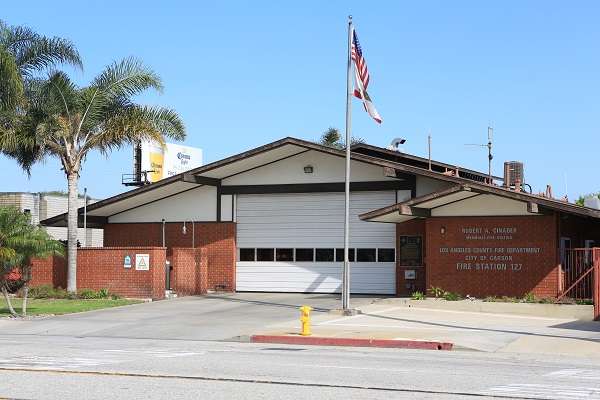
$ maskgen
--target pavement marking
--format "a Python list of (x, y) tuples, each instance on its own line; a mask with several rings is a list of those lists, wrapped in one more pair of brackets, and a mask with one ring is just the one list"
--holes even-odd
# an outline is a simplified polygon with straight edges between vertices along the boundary
[[(283, 381), (264, 379), (240, 378), (234, 378), (210, 376), (168, 375), (137, 373), (94, 371), (47, 370), (27, 368), (12, 369), (0, 367), (0, 371), (41, 373), (45, 372), (68, 375), (126, 377), (169, 379), (228, 382), (258, 384), (267, 384), (289, 386), (296, 386), (322, 388), (339, 388), (372, 391), (442, 395), (450, 395), (466, 397), (488, 398), (489, 394), (478, 392), (454, 391), (450, 391), (426, 389), (372, 386), (349, 385), (311, 382), (289, 381)], [(497, 393), (493, 395), (496, 398), (530, 400), (555, 400), (555, 398), (547, 397), (515, 396), (511, 394)]]
[(188, 356), (203, 355), (207, 352), (198, 352), (180, 351), (165, 349), (156, 349), (152, 350), (142, 349), (105, 349), (104, 352), (115, 353), (129, 354), (142, 355), (146, 355), (155, 357), (160, 358), (169, 358), (184, 357)]
[(7, 368), (24, 368), (24, 367), (48, 369), (74, 369), (88, 367), (94, 367), (119, 362), (122, 360), (108, 359), (102, 359), (75, 357), (58, 357), (36, 356), (18, 356), (16, 357), (0, 359), (0, 366)]
[(600, 370), (584, 369), (579, 369), (576, 368), (572, 369), (564, 369), (552, 372), (545, 375), (545, 377), (564, 378), (571, 378), (589, 380), (600, 380)]
[(600, 400), (600, 387), (593, 387), (595, 388), (576, 386), (567, 386), (540, 384), (510, 384), (506, 385), (493, 387), (481, 393), (493, 396), (514, 396), (538, 399), (545, 399), (568, 400), (579, 399)]

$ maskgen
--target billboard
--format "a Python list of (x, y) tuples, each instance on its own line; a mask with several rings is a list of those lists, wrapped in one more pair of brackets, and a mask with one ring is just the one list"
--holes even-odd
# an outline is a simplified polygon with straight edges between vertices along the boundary
[(202, 149), (193, 147), (170, 143), (166, 143), (164, 148), (157, 143), (153, 142), (142, 142), (141, 147), (142, 152), (141, 163), (141, 167), (142, 171), (152, 171), (147, 174), (147, 177), (150, 182), (155, 182), (161, 179), (184, 172), (202, 165)]

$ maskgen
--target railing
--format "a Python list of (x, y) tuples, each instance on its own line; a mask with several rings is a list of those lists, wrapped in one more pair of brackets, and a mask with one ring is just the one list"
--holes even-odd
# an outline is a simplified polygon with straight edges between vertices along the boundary
[(560, 271), (560, 281), (561, 293), (556, 300), (571, 299), (579, 303), (585, 303), (589, 302), (594, 304), (594, 319), (600, 319), (600, 248), (574, 248), (565, 250), (562, 256)]

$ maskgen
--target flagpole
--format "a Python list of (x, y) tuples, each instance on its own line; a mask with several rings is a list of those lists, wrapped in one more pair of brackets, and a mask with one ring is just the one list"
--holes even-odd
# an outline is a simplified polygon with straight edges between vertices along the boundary
[(346, 107), (346, 117), (345, 134), (346, 138), (345, 142), (346, 146), (345, 173), (345, 205), (344, 228), (344, 261), (342, 291), (342, 306), (344, 313), (351, 313), (350, 306), (350, 274), (349, 251), (349, 239), (350, 217), (349, 209), (350, 197), (350, 163), (351, 127), (351, 98), (353, 89), (351, 72), (352, 68), (352, 60), (351, 55), (353, 31), (352, 16), (348, 16), (348, 21), (347, 78)]

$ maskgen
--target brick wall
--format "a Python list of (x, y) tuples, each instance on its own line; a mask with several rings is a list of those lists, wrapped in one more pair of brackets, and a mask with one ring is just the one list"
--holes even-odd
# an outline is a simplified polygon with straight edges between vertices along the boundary
[[(127, 248), (121, 247), (110, 248), (87, 248), (78, 250), (77, 286), (79, 290), (84, 289), (98, 290), (104, 288), (125, 297), (140, 298), (152, 298), (156, 299), (164, 297), (165, 283), (165, 272), (166, 252), (164, 248), (150, 247)], [(150, 270), (135, 270), (136, 254), (149, 254)], [(132, 264), (131, 268), (124, 268), (124, 257), (129, 255)]]
[[(421, 219), (414, 219), (397, 225), (396, 234), (397, 263), (396, 261), (396, 290), (397, 296), (410, 296), (414, 291), (426, 292), (426, 274), (425, 261), (426, 237), (425, 220)], [(400, 236), (418, 236), (422, 237), (422, 241), (424, 261), (423, 265), (419, 267), (411, 266), (403, 266), (400, 261)], [(415, 271), (416, 276), (414, 280), (405, 280), (405, 273), (408, 269)]]
[[(123, 297), (164, 299), (166, 249), (157, 247), (104, 247), (102, 248), (79, 248), (77, 254), (77, 290), (90, 289), (95, 290), (106, 289)], [(66, 273), (67, 269), (66, 258), (56, 256), (43, 259), (33, 259), (32, 278), (29, 286), (51, 285), (57, 287), (66, 288)], [(148, 271), (136, 270), (135, 264), (136, 254), (149, 254), (150, 264)], [(131, 259), (131, 268), (124, 268), (124, 257), (128, 255)]]
[(57, 288), (66, 288), (67, 282), (67, 263), (66, 258), (58, 256), (52, 256), (45, 259), (32, 259), (32, 270), (31, 279), (29, 285), (33, 286), (50, 285)]
[[(236, 234), (236, 225), (232, 222), (200, 222), (195, 224), (194, 246), (202, 249), (207, 262), (207, 285), (209, 289), (217, 289), (231, 291), (235, 291), (235, 272), (236, 250), (235, 238)], [(124, 223), (122, 224), (107, 224), (104, 229), (104, 246), (162, 246), (162, 223)], [(166, 223), (165, 230), (165, 243), (167, 248), (188, 248), (192, 246), (192, 224), (188, 222), (186, 226), (187, 232), (184, 236), (182, 231), (183, 223)]]
[[(465, 295), (469, 294), (478, 297), (490, 295), (522, 296), (526, 293), (531, 292), (540, 297), (555, 297), (558, 291), (557, 232), (556, 220), (554, 216), (530, 216), (526, 217), (486, 217), (430, 218), (426, 220), (426, 250), (427, 287), (434, 286)], [(513, 253), (508, 249), (527, 248), (539, 249), (538, 253)], [(493, 233), (493, 228), (504, 228), (514, 233)], [(481, 233), (464, 233), (463, 229), (481, 229)], [(474, 249), (492, 249), (478, 252)], [(493, 267), (482, 265), (494, 263)], [(476, 256), (477, 260), (469, 259)]]
[(189, 295), (206, 294), (208, 285), (207, 275), (207, 257), (203, 254), (207, 250), (200, 248), (172, 248), (170, 260), (173, 268), (171, 287), (179, 295)]

